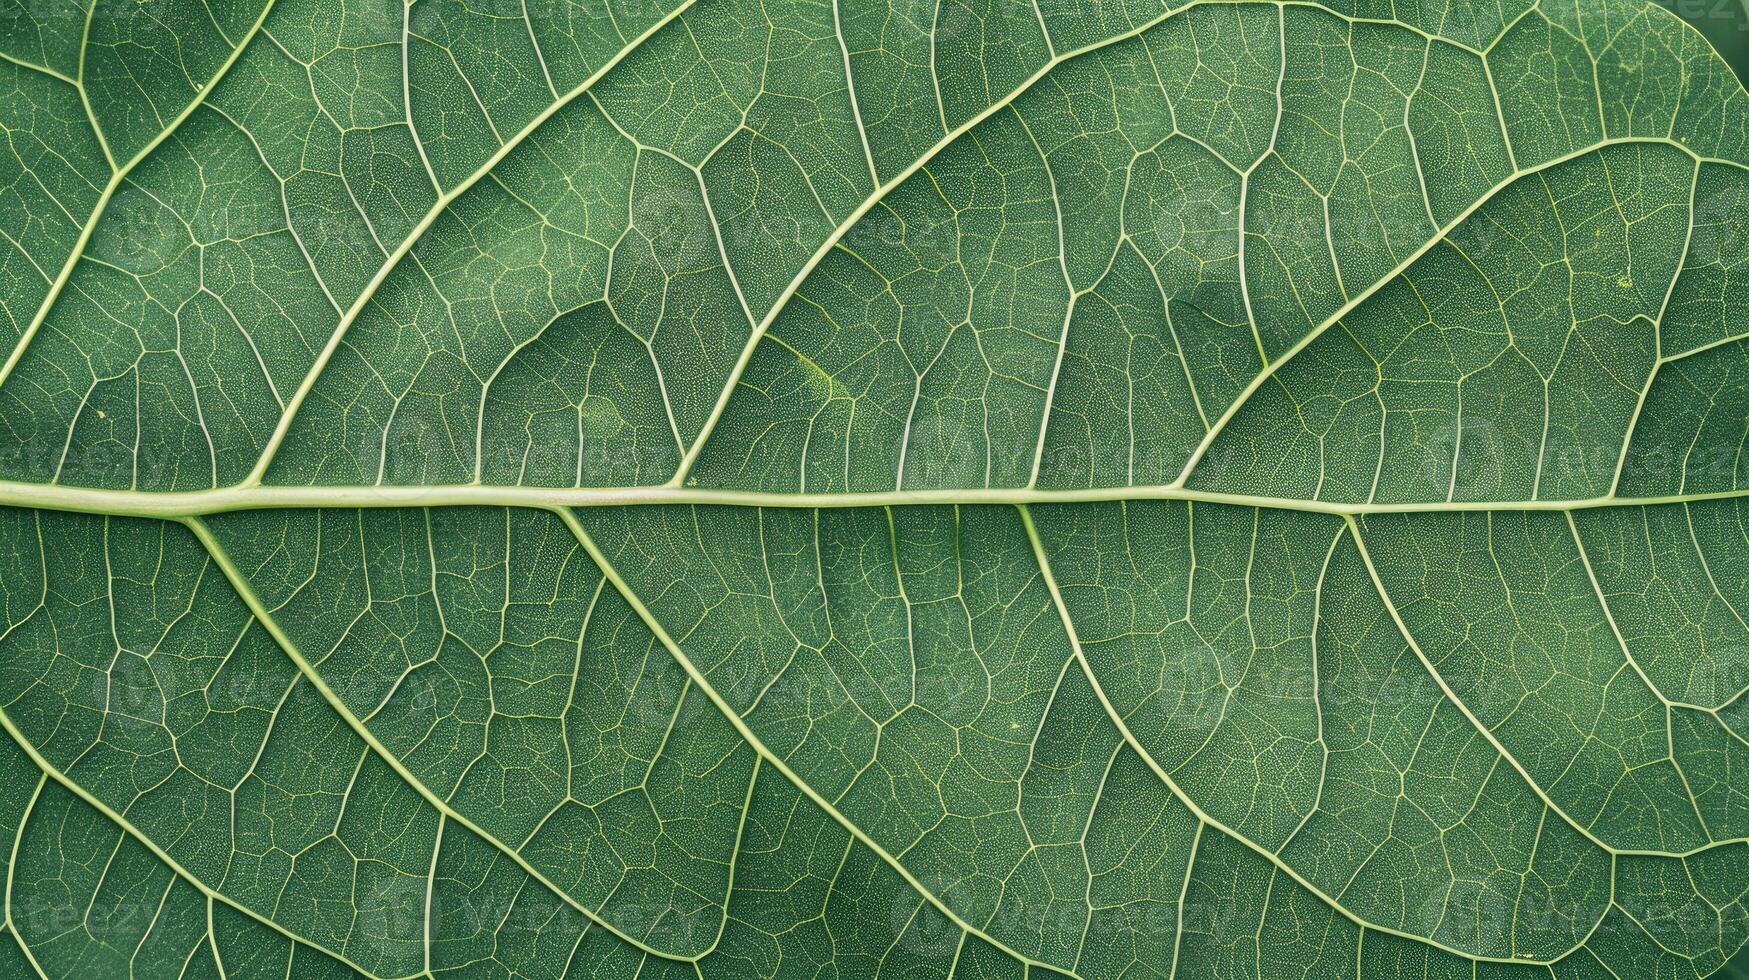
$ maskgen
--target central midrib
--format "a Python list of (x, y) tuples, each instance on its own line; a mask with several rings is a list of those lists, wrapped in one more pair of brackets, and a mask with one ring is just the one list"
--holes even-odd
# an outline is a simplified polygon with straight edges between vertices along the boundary
[(552, 488), (466, 484), (419, 486), (241, 486), (182, 492), (148, 492), (0, 481), (0, 505), (107, 515), (175, 519), (247, 510), (352, 508), (361, 509), (477, 506), (539, 509), (685, 505), (820, 509), (903, 506), (1088, 504), (1154, 500), (1279, 509), (1359, 517), (1369, 514), (1480, 511), (1565, 511), (1729, 500), (1749, 496), (1749, 488), (1640, 497), (1613, 496), (1573, 499), (1375, 503), (1347, 503), (1220, 492), (1165, 485), (1058, 490), (1031, 488), (976, 488), (847, 493), (793, 493), (664, 486), (595, 488)]

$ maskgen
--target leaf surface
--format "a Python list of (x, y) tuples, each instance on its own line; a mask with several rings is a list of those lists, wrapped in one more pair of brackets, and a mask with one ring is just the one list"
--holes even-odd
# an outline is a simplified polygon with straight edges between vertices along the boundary
[(1261, 2), (518, 0), (140, 2), (0, 4), (0, 632), (0, 839), (8, 844), (0, 973), (50, 977), (1020, 976), (1557, 980), (1709, 976), (1749, 939), (1749, 292), (1749, 95), (1698, 33), (1634, 0), (1372, 4)]

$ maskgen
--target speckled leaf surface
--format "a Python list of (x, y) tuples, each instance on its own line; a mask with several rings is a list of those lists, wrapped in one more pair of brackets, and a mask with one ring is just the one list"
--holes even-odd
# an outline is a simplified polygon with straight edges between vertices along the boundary
[(0, 847), (6, 848), (0, 976), (57, 978), (1071, 977), (1629, 980), (1710, 976), (1749, 936), (1749, 95), (1698, 33), (1639, 0), (928, 0), (0, 0)]

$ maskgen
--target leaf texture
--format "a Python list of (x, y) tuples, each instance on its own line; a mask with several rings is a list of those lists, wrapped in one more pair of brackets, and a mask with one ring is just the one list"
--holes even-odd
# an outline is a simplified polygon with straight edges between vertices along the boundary
[(9, 850), (0, 922), (4, 977), (416, 978), (1001, 976), (1565, 980), (1708, 977), (1749, 937), (1749, 95), (1698, 33), (1638, 0), (1191, 0), (765, 0), (0, 0), (0, 840)]

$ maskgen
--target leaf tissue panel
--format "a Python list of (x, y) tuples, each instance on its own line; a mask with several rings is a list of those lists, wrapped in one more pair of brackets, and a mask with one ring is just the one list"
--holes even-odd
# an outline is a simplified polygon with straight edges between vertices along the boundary
[(0, 978), (1062, 978), (1678, 980), (1717, 972), (1749, 933), (1749, 95), (1701, 35), (1646, 0), (251, 0), (0, 0)]

